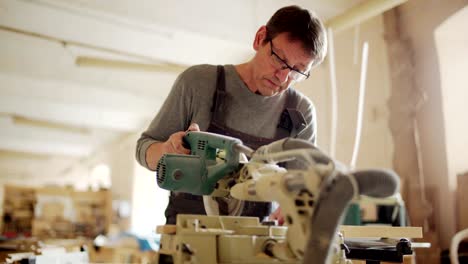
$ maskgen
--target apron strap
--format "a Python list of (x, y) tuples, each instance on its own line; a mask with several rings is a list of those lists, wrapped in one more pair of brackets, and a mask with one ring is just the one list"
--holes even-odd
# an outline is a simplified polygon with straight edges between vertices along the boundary
[(226, 97), (226, 92), (225, 71), (223, 66), (218, 64), (217, 69), (217, 76), (215, 93), (214, 93), (212, 106), (211, 108), (211, 112), (214, 118), (219, 119), (217, 114), (221, 112), (220, 110), (224, 110), (223, 104), (224, 100)]
[(306, 129), (307, 123), (302, 113), (297, 109), (298, 101), (299, 95), (298, 97), (297, 91), (292, 88), (287, 88), (287, 97), (284, 110), (281, 114), (279, 122), (277, 126), (278, 130), (277, 131), (277, 137), (283, 138), (286, 137), (295, 137), (303, 131), (301, 130)]

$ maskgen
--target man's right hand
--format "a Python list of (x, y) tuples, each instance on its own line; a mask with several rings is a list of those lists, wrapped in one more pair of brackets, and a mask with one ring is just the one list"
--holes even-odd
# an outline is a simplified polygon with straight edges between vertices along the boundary
[(171, 135), (168, 140), (163, 143), (163, 149), (164, 153), (163, 154), (167, 153), (184, 154), (189, 154), (191, 150), (184, 147), (183, 138), (186, 134), (187, 132), (192, 131), (200, 131), (198, 124), (194, 123), (192, 123), (187, 130), (188, 131), (182, 132), (177, 132)]
[(174, 133), (164, 142), (153, 143), (146, 151), (146, 161), (150, 169), (155, 170), (160, 159), (163, 155), (168, 153), (181, 154), (189, 154), (191, 149), (186, 149), (183, 145), (183, 138), (188, 131), (200, 131), (198, 124), (192, 123), (186, 131), (181, 131)]

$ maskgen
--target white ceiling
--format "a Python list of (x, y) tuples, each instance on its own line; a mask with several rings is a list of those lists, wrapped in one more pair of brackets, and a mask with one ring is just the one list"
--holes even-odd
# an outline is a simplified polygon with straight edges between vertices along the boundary
[[(313, 10), (325, 20), (338, 15), (361, 1), (357, 0), (302, 0), (296, 1), (274, 0), (234, 0), (226, 1), (214, 0), (196, 1), (188, 0), (168, 1), (142, 0), (138, 1), (126, 0), (0, 0), (0, 176), (30, 176), (40, 170), (44, 172), (57, 160), (71, 161), (85, 157), (100, 148), (128, 134), (141, 131), (155, 114), (169, 91), (178, 71), (171, 67), (183, 68), (189, 65), (204, 63), (218, 64), (243, 62), (252, 55), (251, 42), (258, 27), (267, 21), (274, 11), (285, 5), (298, 4)], [(86, 58), (125, 61), (128, 68), (114, 68), (107, 64), (86, 61)], [(153, 66), (130, 71), (130, 61)], [(85, 59), (83, 63), (78, 63), (78, 59)]]

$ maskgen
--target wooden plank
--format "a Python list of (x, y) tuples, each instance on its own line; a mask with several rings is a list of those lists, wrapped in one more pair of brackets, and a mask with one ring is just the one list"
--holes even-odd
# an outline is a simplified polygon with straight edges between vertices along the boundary
[(468, 210), (467, 206), (468, 202), (468, 173), (466, 173), (458, 175), (457, 180), (457, 213), (458, 217), (457, 222), (458, 230), (462, 230), (468, 228)]
[(103, 193), (104, 205), (104, 214), (106, 221), (105, 225), (106, 229), (106, 232), (109, 233), (113, 222), (113, 216), (112, 199), (113, 201), (112, 192), (109, 190), (100, 190), (102, 191), (99, 191)]
[(340, 228), (340, 232), (342, 232), (345, 238), (361, 238), (365, 237), (386, 238), (422, 238), (422, 227), (404, 227), (382, 226), (354, 226), (342, 225)]
[[(109, 232), (109, 227), (112, 222), (112, 194), (109, 190), (91, 191), (80, 192), (68, 187), (54, 187), (24, 188), (11, 185), (7, 185), (5, 191), (6, 195), (4, 201), (4, 211), (12, 216), (14, 220), (11, 224), (3, 226), (3, 232), (10, 231), (16, 233), (31, 232), (33, 236), (41, 237), (48, 236), (46, 237), (68, 238), (79, 236), (95, 237), (98, 233), (105, 232)], [(74, 210), (77, 215), (73, 223), (65, 219), (65, 213)], [(40, 208), (41, 213), (38, 218), (34, 218), (34, 208)], [(73, 224), (78, 223), (80, 228), (75, 229)], [(21, 220), (21, 226), (17, 222)], [(23, 222), (27, 223), (26, 227)]]
[(403, 264), (412, 264), (416, 263), (415, 259), (415, 255), (411, 254), (413, 255), (407, 255), (403, 256)]
[(78, 191), (71, 193), (72, 198), (74, 202), (79, 203), (86, 203), (103, 204), (106, 200), (107, 199), (105, 191)]
[(70, 189), (57, 186), (58, 187), (41, 187), (36, 189), (36, 193), (39, 197), (41, 195), (54, 196), (61, 196), (68, 197), (70, 196), (73, 189)]
[[(345, 238), (371, 237), (393, 237), (418, 238), (422, 238), (422, 227), (401, 227), (379, 226), (350, 226), (344, 225), (340, 227), (340, 231), (344, 234)], [(164, 225), (162, 226), (157, 226), (156, 233), (161, 234), (176, 234), (176, 225)]]
[(165, 225), (161, 226), (157, 226), (156, 231), (156, 233), (161, 234), (176, 234), (177, 226), (175, 225)]
[[(403, 256), (403, 262), (400, 263), (406, 264), (410, 264), (417, 263), (414, 260), (414, 255), (407, 255)], [(353, 264), (366, 264), (366, 261), (364, 260), (354, 260), (353, 258), (352, 263)], [(380, 262), (380, 264), (393, 264), (396, 262)]]

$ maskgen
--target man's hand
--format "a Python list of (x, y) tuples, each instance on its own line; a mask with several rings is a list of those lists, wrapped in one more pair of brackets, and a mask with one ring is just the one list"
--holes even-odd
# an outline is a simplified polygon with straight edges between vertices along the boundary
[(181, 154), (190, 154), (190, 149), (184, 148), (183, 143), (183, 138), (188, 131), (200, 131), (198, 124), (192, 123), (186, 131), (181, 131), (174, 133), (169, 137), (167, 141), (163, 142), (154, 143), (147, 149), (146, 154), (146, 161), (150, 169), (155, 170), (157, 166), (158, 161), (163, 155), (168, 153)]
[(188, 154), (190, 153), (190, 149), (185, 148), (183, 142), (183, 138), (188, 131), (200, 131), (198, 124), (194, 123), (192, 123), (186, 131), (177, 132), (171, 135), (168, 140), (163, 143), (162, 142), (163, 148), (163, 152), (162, 154), (170, 153), (181, 154)]
[(278, 207), (274, 212), (269, 215), (269, 220), (276, 220), (278, 221), (278, 225), (283, 225), (284, 223), (284, 217), (281, 212), (281, 207)]

